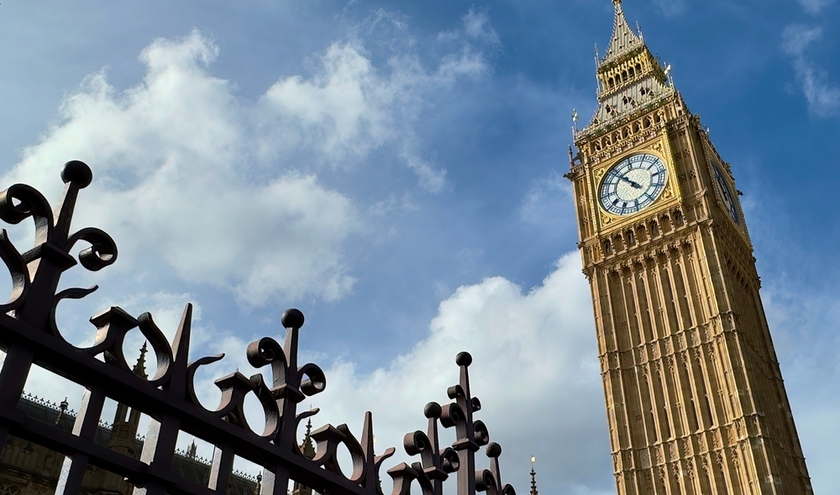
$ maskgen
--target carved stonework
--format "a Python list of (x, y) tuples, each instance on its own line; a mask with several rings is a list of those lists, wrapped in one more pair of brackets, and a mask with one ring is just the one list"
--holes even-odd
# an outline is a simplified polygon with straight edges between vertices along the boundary
[[(757, 458), (779, 460), (774, 466), (792, 466), (769, 474), (784, 483), (786, 495), (812, 495), (775, 355), (762, 336), (769, 334), (761, 304), (755, 304), (760, 284), (745, 224), (734, 221), (717, 196), (719, 187), (710, 160), (714, 158), (735, 190), (731, 168), (717, 154), (698, 116), (693, 115), (641, 38), (628, 27), (620, 0), (615, 2), (615, 32), (606, 56), (597, 62), (598, 110), (588, 126), (574, 134), (575, 144), (591, 165), (575, 169), (578, 216), (600, 221), (590, 229), (579, 227), (581, 245), (601, 252), (601, 257), (586, 256), (593, 301), (599, 306), (596, 330), (601, 346), (629, 342), (633, 345), (623, 363), (611, 362), (612, 367), (642, 365), (623, 385), (622, 407), (629, 411), (654, 411), (659, 432), (656, 436), (649, 435), (647, 420), (624, 424), (621, 415), (609, 415), (613, 451), (651, 451), (657, 465), (677, 461), (689, 471), (700, 465), (705, 471), (712, 457), (695, 458), (698, 452), (713, 452), (721, 470), (714, 475), (708, 495), (753, 492), (751, 482), (766, 474), (742, 459), (736, 472), (727, 458), (720, 458), (722, 449), (746, 439), (771, 438), (775, 441), (753, 442)], [(597, 197), (590, 197), (617, 163), (631, 156), (651, 154), (664, 163), (662, 193), (643, 207), (618, 210), (627, 214), (607, 213)], [(775, 405), (745, 421), (739, 405), (765, 402)], [(672, 495), (696, 492), (679, 479), (660, 485)], [(621, 180), (629, 191), (642, 188), (643, 171), (638, 180), (628, 176)], [(606, 396), (608, 410), (617, 410), (616, 398), (608, 389)], [(622, 479), (631, 480), (636, 472), (624, 464)], [(619, 495), (628, 495), (628, 488), (619, 484)], [(739, 197), (730, 198), (740, 213)], [(769, 403), (755, 394), (769, 393)]]

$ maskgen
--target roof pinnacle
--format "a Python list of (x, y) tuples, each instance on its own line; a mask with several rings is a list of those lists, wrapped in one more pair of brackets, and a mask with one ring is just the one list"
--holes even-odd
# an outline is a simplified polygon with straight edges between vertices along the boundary
[[(530, 472), (531, 478), (531, 486), (530, 495), (539, 495), (536, 482), (536, 472), (534, 466), (536, 458), (533, 454), (531, 457), (531, 464), (532, 468)], [(621, 0), (616, 0), (619, 1)]]
[(136, 363), (132, 371), (139, 376), (145, 379), (148, 378), (145, 365), (146, 365), (145, 356), (147, 352), (147, 344), (145, 341), (140, 350), (140, 354)]
[(308, 459), (313, 459), (316, 453), (315, 448), (313, 444), (311, 434), (312, 426), (311, 417), (307, 422), (305, 435), (300, 447), (302, 454)]

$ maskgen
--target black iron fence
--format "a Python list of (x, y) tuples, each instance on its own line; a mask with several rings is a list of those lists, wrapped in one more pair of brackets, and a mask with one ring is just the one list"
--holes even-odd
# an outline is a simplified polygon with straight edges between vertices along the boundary
[[(260, 372), (248, 377), (237, 371), (214, 381), (222, 392), (220, 404), (212, 411), (202, 406), (196, 396), (195, 375), (200, 367), (220, 360), (224, 355), (210, 356), (187, 362), (191, 336), (192, 306), (187, 305), (171, 345), (148, 312), (135, 317), (115, 306), (90, 319), (98, 330), (92, 347), (78, 348), (63, 339), (55, 320), (57, 304), (66, 299), (82, 299), (98, 287), (57, 290), (62, 273), (78, 264), (94, 272), (115, 262), (118, 248), (110, 236), (98, 228), (85, 228), (71, 233), (71, 221), (79, 191), (92, 181), (92, 170), (79, 160), (66, 163), (60, 175), (66, 186), (54, 213), (44, 195), (28, 185), (14, 184), (0, 194), (0, 219), (12, 225), (30, 219), (35, 223), (35, 247), (21, 254), (3, 229), (0, 233), (0, 256), (11, 274), (12, 290), (10, 301), (0, 305), (0, 342), (6, 355), (0, 374), (0, 447), (5, 446), (11, 434), (65, 455), (55, 494), (80, 494), (86, 470), (92, 465), (115, 473), (134, 485), (135, 494), (226, 494), (236, 455), (263, 467), (260, 494), (286, 495), (290, 479), (325, 495), (382, 495), (379, 480), (382, 462), (396, 452), (392, 447), (378, 455), (374, 452), (372, 415), (366, 412), (361, 438), (357, 438), (346, 425), (325, 425), (310, 434), (316, 445), (314, 459), (302, 455), (295, 436), (301, 421), (317, 413), (317, 409), (297, 412), (298, 403), (325, 390), (326, 376), (316, 364), (298, 364), (298, 338), (305, 316), (295, 308), (284, 312), (281, 322), (286, 331), (284, 344), (267, 337), (251, 343), (246, 350), (249, 363), (258, 369), (270, 366), (272, 381), (267, 384)], [(490, 442), (486, 425), (472, 416), (481, 403), (471, 395), (468, 369), (472, 359), (465, 351), (455, 358), (460, 370), (460, 382), (447, 390), (450, 404), (429, 403), (424, 409), (428, 429), (406, 434), (403, 447), (409, 456), (419, 456), (419, 462), (399, 464), (386, 471), (393, 480), (393, 495), (408, 495), (413, 487), (424, 495), (441, 495), (446, 478), (456, 475), (458, 495), (470, 495), (484, 491), (491, 495), (516, 495), (511, 486), (502, 484), (499, 468), (500, 445)], [(31, 368), (36, 364), (83, 386), (85, 391), (72, 431), (64, 431), (30, 417), (17, 407)], [(93, 441), (107, 397), (151, 417), (139, 458), (125, 455)], [(208, 485), (204, 486), (184, 478), (171, 468), (180, 430), (215, 444)], [(157, 368), (148, 378), (134, 373), (123, 355), (123, 344), (128, 331), (140, 331), (156, 356)], [(248, 394), (254, 394), (262, 407), (265, 423), (255, 428), (247, 423), (243, 407)], [(451, 446), (440, 447), (439, 428), (454, 428), (457, 439)], [(342, 444), (350, 454), (352, 466), (339, 468), (338, 449)], [(490, 469), (478, 469), (476, 455), (484, 446)], [(71, 254), (79, 243), (86, 245), (75, 257)]]

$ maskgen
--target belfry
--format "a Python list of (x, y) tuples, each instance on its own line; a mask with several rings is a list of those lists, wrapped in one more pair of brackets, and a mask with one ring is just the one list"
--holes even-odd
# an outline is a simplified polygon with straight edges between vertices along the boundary
[(590, 123), (573, 135), (577, 153), (570, 152), (571, 168), (567, 175), (573, 184), (584, 273), (590, 283), (618, 495), (804, 495), (813, 493), (759, 293), (760, 281), (730, 165), (718, 155), (698, 117), (691, 113), (669, 77), (670, 68), (663, 68), (640, 35), (628, 26), (620, 0), (616, 0), (613, 34), (607, 51), (597, 60), (598, 108)]

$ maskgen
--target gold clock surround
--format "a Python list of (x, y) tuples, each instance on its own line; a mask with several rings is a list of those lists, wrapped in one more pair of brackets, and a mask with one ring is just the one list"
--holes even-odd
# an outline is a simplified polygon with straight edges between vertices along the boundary
[[(628, 149), (593, 166), (594, 181), (592, 183), (592, 197), (598, 199), (600, 187), (606, 172), (623, 160), (636, 154), (651, 154), (657, 156), (663, 161), (668, 177), (664, 189), (657, 199), (640, 213), (647, 214), (663, 212), (680, 199), (680, 191), (674, 162), (670, 155), (670, 148), (664, 136), (659, 136), (653, 140), (645, 143), (640, 146)], [(600, 222), (599, 226), (603, 231), (607, 231), (620, 228), (637, 220), (634, 215), (616, 215), (606, 211), (596, 200), (597, 211)]]

